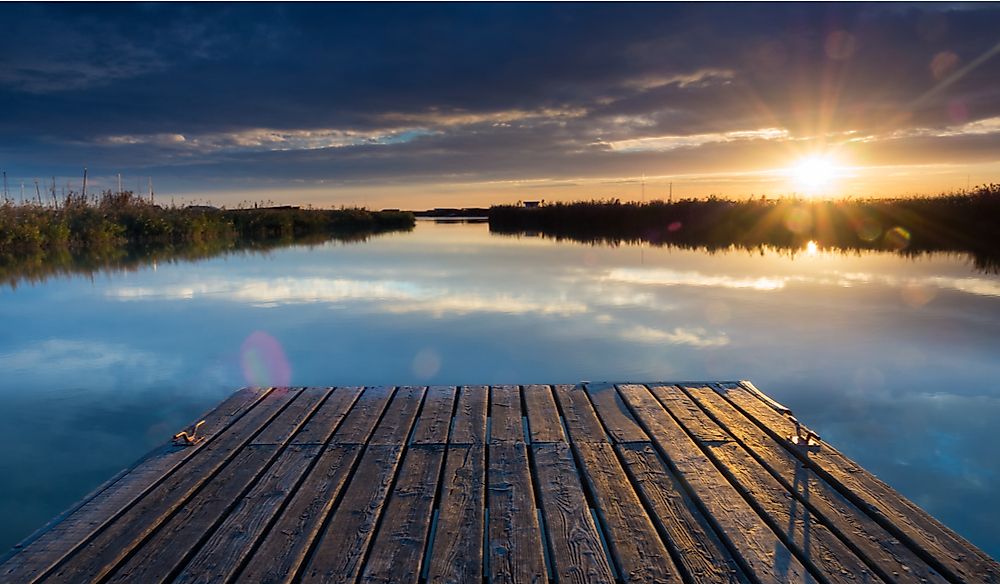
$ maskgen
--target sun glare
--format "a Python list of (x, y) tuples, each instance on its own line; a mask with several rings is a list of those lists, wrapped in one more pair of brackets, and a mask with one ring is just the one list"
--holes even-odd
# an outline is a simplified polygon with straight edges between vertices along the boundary
[(811, 193), (822, 191), (832, 186), (838, 176), (838, 165), (832, 157), (820, 155), (813, 155), (800, 160), (789, 170), (796, 187)]

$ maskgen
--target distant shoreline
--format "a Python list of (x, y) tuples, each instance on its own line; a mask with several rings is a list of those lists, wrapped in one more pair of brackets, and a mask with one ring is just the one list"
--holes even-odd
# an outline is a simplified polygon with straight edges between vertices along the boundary
[(528, 206), (500, 205), (489, 209), (490, 232), (501, 234), (530, 234), (589, 243), (619, 244), (645, 242), (653, 245), (718, 250), (732, 248), (753, 249), (767, 247), (802, 250), (810, 241), (815, 247), (851, 250), (885, 250), (907, 254), (942, 251), (970, 254), (979, 270), (998, 272), (1000, 266), (1000, 185), (990, 184), (966, 192), (935, 197), (851, 200), (813, 200), (792, 198), (739, 200), (715, 198), (641, 203), (612, 200), (543, 204)]
[(331, 240), (359, 241), (380, 233), (412, 229), (415, 221), (413, 213), (401, 211), (372, 211), (358, 208), (324, 209), (305, 209), (291, 206), (224, 209), (207, 206), (161, 207), (129, 192), (115, 193), (108, 191), (92, 199), (74, 193), (51, 205), (7, 201), (0, 205), (0, 281), (13, 285), (24, 279), (35, 280), (62, 273), (92, 272), (107, 267), (132, 267), (146, 262), (205, 258), (224, 253), (265, 250), (300, 243), (320, 243)]

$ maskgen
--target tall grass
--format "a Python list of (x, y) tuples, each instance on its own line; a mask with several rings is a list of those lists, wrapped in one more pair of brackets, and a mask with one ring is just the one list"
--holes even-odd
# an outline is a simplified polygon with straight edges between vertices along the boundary
[(0, 280), (12, 285), (22, 279), (40, 279), (56, 273), (84, 271), (106, 267), (136, 266), (152, 260), (195, 259), (228, 252), (270, 248), (297, 243), (313, 243), (330, 239), (357, 240), (382, 232), (411, 229), (415, 220), (412, 214), (398, 211), (376, 212), (354, 208), (327, 210), (284, 207), (224, 209), (154, 205), (130, 192), (116, 193), (108, 191), (95, 198), (88, 198), (76, 193), (69, 194), (56, 204), (16, 203), (8, 200), (0, 204)]
[(942, 251), (969, 253), (980, 269), (995, 271), (1000, 267), (1000, 185), (988, 184), (969, 191), (931, 197), (851, 200), (810, 200), (794, 198), (734, 200), (717, 198), (703, 200), (687, 199), (674, 202), (624, 203), (614, 200), (549, 204), (534, 209), (507, 205), (491, 207), (489, 215), (490, 231), (504, 234), (537, 233), (559, 239), (604, 243), (639, 242), (714, 250), (734, 247), (747, 249), (769, 247), (799, 249), (811, 240), (821, 247), (851, 250), (862, 249), (884, 249), (907, 253)]

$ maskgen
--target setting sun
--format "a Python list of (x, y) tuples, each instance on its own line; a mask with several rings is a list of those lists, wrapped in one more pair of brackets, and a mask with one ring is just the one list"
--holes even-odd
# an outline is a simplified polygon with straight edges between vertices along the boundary
[(791, 179), (797, 187), (811, 193), (821, 191), (833, 185), (839, 174), (839, 169), (836, 161), (828, 155), (814, 155), (799, 160), (790, 170)]

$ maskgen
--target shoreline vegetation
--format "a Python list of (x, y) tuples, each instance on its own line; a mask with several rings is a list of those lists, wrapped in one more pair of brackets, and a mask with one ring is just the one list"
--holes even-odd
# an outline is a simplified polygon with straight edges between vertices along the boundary
[(228, 253), (261, 252), (296, 244), (316, 245), (332, 240), (348, 242), (361, 241), (381, 233), (413, 229), (415, 219), (412, 213), (401, 211), (371, 211), (359, 208), (314, 209), (289, 206), (273, 207), (244, 207), (229, 209), (206, 206), (158, 206), (128, 191), (118, 193), (107, 191), (91, 198), (73, 192), (56, 204), (18, 203), (8, 200), (0, 204), (0, 282), (14, 287), (21, 281), (39, 281), (55, 275), (95, 272), (104, 269), (131, 270), (153, 262), (191, 261)]
[(544, 204), (530, 207), (510, 205), (492, 206), (489, 211), (490, 232), (505, 235), (532, 235), (586, 243), (615, 245), (645, 243), (714, 252), (732, 249), (758, 249), (801, 250), (811, 242), (819, 249), (851, 251), (890, 251), (908, 255), (938, 252), (962, 253), (970, 256), (977, 271), (1000, 273), (1000, 184), (988, 184), (963, 192), (916, 198), (816, 200), (793, 198), (735, 200), (716, 198), (639, 203), (604, 200)]

